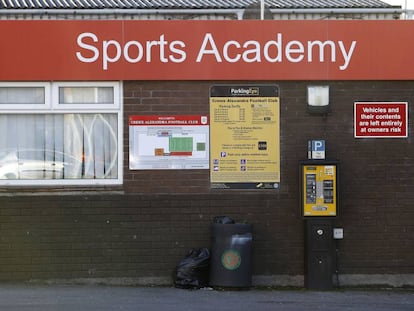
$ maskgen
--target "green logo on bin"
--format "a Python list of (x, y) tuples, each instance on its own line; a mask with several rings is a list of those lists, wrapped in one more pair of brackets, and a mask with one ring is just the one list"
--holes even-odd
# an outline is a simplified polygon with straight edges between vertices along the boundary
[(241, 257), (239, 252), (235, 250), (228, 250), (224, 252), (221, 258), (222, 265), (227, 269), (230, 270), (235, 270), (240, 267), (241, 261)]

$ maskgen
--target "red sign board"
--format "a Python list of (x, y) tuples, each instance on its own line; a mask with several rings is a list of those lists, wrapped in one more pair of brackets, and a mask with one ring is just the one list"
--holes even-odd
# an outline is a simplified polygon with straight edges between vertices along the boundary
[(209, 125), (209, 120), (207, 116), (195, 115), (167, 115), (163, 116), (155, 115), (134, 115), (129, 117), (129, 125), (132, 126), (190, 126), (205, 125)]
[(414, 30), (414, 21), (354, 21), (319, 20), (311, 21), (252, 20), (238, 21), (185, 21), (83, 20), (1, 20), (0, 25), (1, 40), (0, 59), (0, 81), (101, 80), (291, 80), (414, 80), (414, 41), (412, 37)]
[(129, 150), (129, 169), (209, 169), (209, 119), (207, 115), (134, 115), (129, 117), (129, 137), (130, 141)]
[(406, 138), (408, 135), (408, 106), (407, 102), (356, 102), (354, 105), (354, 134), (356, 138)]

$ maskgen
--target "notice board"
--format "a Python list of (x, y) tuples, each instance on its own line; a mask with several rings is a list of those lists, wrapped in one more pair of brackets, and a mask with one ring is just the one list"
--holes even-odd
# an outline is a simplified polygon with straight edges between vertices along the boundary
[(129, 117), (129, 146), (130, 150), (129, 167), (132, 170), (138, 169), (142, 170), (165, 169), (209, 169), (209, 123), (208, 116), (204, 115), (153, 115), (149, 116), (137, 115)]
[(210, 88), (210, 179), (212, 188), (233, 189), (278, 189), (280, 181), (280, 138), (279, 131), (280, 123), (279, 88), (275, 85), (215, 85)]

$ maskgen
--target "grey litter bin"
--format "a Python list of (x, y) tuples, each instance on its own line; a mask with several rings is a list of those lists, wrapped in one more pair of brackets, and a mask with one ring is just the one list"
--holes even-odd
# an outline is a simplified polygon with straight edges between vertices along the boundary
[(252, 283), (252, 224), (242, 224), (238, 223), (232, 224), (221, 224), (213, 223), (211, 229), (211, 235), (212, 241), (210, 267), (210, 286), (235, 287), (250, 287)]

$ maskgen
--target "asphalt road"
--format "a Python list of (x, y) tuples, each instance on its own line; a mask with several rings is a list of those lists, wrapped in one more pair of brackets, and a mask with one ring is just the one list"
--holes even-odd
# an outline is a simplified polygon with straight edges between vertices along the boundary
[(180, 289), (169, 287), (127, 287), (55, 285), (51, 286), (41, 285), (0, 285), (0, 310), (9, 311), (47, 311), (51, 310), (62, 311), (100, 311), (109, 310), (182, 311), (202, 311), (206, 310), (223, 311), (276, 311), (280, 310), (293, 311), (340, 311), (414, 311), (414, 290), (336, 290), (332, 291), (286, 290), (252, 289), (240, 291), (221, 291), (209, 289), (191, 290)]

